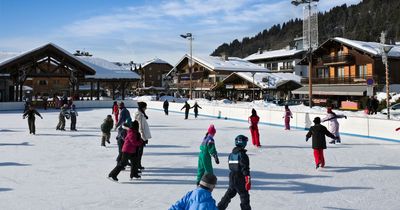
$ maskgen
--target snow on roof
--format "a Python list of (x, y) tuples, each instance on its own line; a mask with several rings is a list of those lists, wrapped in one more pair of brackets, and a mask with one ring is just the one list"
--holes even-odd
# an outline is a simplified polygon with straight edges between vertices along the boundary
[(299, 53), (304, 52), (304, 50), (290, 49), (292, 50), (282, 49), (281, 50), (265, 51), (264, 51), (261, 53), (258, 52), (250, 55), (244, 59), (248, 61), (264, 59), (276, 58), (281, 57), (293, 56)]
[[(266, 89), (275, 89), (281, 84), (284, 82), (288, 81), (292, 81), (296, 82), (300, 84), (301, 77), (296, 75), (292, 73), (255, 73), (254, 76), (254, 83), (261, 88)], [(235, 73), (244, 79), (252, 83), (253, 82), (253, 78), (252, 73), (246, 72), (238, 72), (240, 73)]]
[(144, 65), (143, 63), (141, 67), (143, 68), (148, 65), (153, 63), (160, 64), (169, 64), (168, 62), (158, 58), (155, 58), (151, 60), (144, 63)]
[[(335, 40), (346, 45), (348, 45), (363, 51), (371, 54), (375, 56), (381, 56), (381, 44), (376, 42), (368, 42), (353, 40), (348, 39), (339, 37), (335, 37), (334, 40)], [(391, 57), (400, 57), (400, 46), (397, 46), (393, 45), (393, 48), (389, 51), (388, 56)]]
[(104, 59), (100, 58), (85, 56), (76, 56), (78, 59), (96, 71), (96, 75), (86, 75), (86, 78), (103, 79), (140, 79), (140, 76), (136, 73), (129, 70), (126, 70), (123, 66), (119, 66), (115, 64)]
[(19, 55), (19, 53), (9, 52), (0, 52), (0, 66), (1, 64), (1, 63), (10, 59)]
[[(235, 57), (229, 57), (228, 60), (224, 60), (222, 57), (216, 56), (193, 56), (193, 60), (198, 63), (204, 65), (210, 69), (210, 70), (217, 71), (222, 71), (243, 72), (267, 72), (270, 71), (266, 68), (252, 63), (243, 59)], [(186, 58), (190, 59), (189, 55), (185, 54), (178, 64), (181, 63), (184, 58)]]

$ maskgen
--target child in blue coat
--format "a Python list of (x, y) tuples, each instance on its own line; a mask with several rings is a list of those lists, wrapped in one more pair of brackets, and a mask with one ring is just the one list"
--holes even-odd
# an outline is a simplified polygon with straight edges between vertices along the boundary
[(216, 201), (212, 197), (212, 192), (217, 182), (217, 179), (215, 175), (206, 173), (203, 176), (198, 187), (194, 190), (187, 193), (184, 197), (169, 208), (169, 210), (219, 210), (216, 206)]

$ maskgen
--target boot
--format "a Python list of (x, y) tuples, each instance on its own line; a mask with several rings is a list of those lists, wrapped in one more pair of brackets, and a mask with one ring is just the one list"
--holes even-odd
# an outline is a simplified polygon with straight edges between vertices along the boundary
[(111, 177), (114, 181), (118, 181), (117, 177), (110, 174), (109, 177), (110, 179)]
[(333, 140), (328, 143), (330, 144), (335, 144), (335, 140)]

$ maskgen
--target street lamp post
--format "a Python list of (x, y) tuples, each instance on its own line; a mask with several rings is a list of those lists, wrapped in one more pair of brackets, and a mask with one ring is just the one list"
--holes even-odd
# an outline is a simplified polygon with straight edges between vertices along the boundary
[(390, 45), (385, 45), (385, 39), (386, 33), (384, 32), (382, 32), (381, 37), (381, 44), (382, 58), (383, 63), (385, 66), (385, 71), (386, 89), (386, 97), (387, 115), (387, 119), (390, 119), (390, 103), (389, 86), (389, 76), (388, 59), (388, 55), (389, 51), (394, 47)]
[(192, 33), (186, 33), (186, 35), (180, 35), (182, 38), (190, 40), (189, 41), (190, 54), (189, 71), (189, 80), (190, 78), (189, 87), (189, 96), (191, 100), (192, 98), (192, 66), (193, 62), (192, 51), (192, 44), (193, 38)]
[(313, 2), (317, 2), (320, 0), (293, 0), (291, 3), (296, 6), (298, 6), (301, 4), (307, 4), (308, 8), (308, 35), (307, 33), (309, 43), (308, 46), (308, 52), (309, 65), (308, 76), (309, 94), (309, 103), (310, 109), (312, 106), (312, 97), (313, 99), (312, 90), (312, 45), (311, 38), (312, 40), (311, 31), (311, 3)]

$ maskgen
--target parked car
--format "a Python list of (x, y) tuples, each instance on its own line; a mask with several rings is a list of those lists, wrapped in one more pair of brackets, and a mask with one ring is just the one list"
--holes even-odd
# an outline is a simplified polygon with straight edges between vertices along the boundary
[[(395, 104), (391, 106), (390, 107), (390, 114), (393, 115), (400, 115), (400, 103), (396, 103), (398, 104)], [(385, 109), (387, 108), (383, 109), (382, 108), (381, 113), (387, 115), (387, 109)]]

